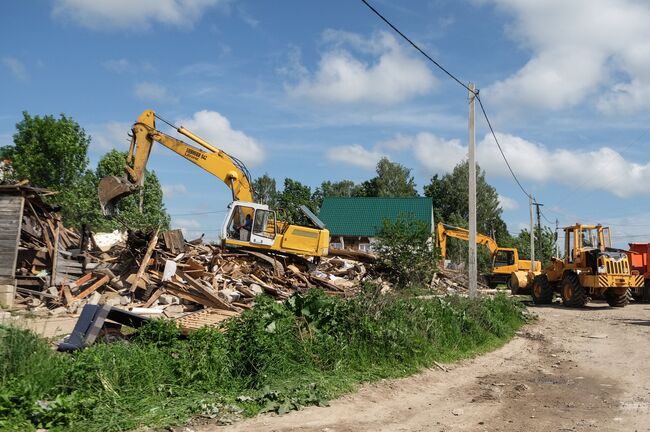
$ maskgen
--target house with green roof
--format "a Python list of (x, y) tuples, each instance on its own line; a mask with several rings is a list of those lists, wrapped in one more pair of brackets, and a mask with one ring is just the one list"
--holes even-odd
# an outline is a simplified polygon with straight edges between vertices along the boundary
[(325, 197), (322, 204), (318, 217), (323, 221), (330, 233), (331, 238), (330, 247), (335, 248), (368, 251), (380, 232), (385, 219), (394, 221), (401, 215), (405, 215), (425, 223), (433, 233), (434, 222), (432, 200), (428, 197)]

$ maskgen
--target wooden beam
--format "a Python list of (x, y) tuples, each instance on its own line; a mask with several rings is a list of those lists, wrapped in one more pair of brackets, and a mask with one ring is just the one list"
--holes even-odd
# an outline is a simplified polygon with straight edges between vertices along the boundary
[(143, 258), (140, 266), (135, 278), (132, 283), (130, 291), (133, 292), (138, 288), (138, 281), (141, 279), (149, 264), (150, 259), (158, 240), (158, 234), (161, 227), (158, 227), (150, 241), (145, 254)]
[(89, 287), (83, 291), (78, 295), (73, 299), (75, 300), (80, 300), (84, 298), (95, 291), (102, 286), (109, 280), (109, 276), (105, 275), (104, 276), (95, 282)]
[(51, 261), (52, 264), (50, 281), (50, 285), (54, 286), (56, 282), (56, 278), (58, 261), (59, 250), (60, 234), (60, 223), (57, 222), (56, 229), (54, 230), (55, 240), (54, 238), (53, 255)]

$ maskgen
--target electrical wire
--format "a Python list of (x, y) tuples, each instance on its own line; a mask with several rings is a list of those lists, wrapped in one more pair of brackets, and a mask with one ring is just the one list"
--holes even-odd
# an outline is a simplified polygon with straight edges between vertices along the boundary
[(482, 101), (480, 97), (476, 93), (476, 98), (478, 102), (487, 124), (501, 154), (512, 176), (519, 187), (522, 191), (527, 197), (532, 198), (532, 195), (528, 193), (519, 180), (513, 170), (509, 162), (506, 157), (504, 152), (498, 140)]
[(216, 210), (214, 211), (197, 212), (185, 213), (179, 213), (169, 214), (169, 216), (187, 216), (198, 215), (217, 214), (226, 213), (230, 210)]
[(532, 198), (532, 195), (527, 192), (515, 174), (498, 140), (479, 94), (480, 90), (472, 90), (457, 77), (430, 56), (394, 25), (378, 11), (366, 0), (361, 0), (367, 7), (414, 48), (443, 72), (453, 80), (469, 92), (473, 94), (478, 102), (484, 117), (492, 135), (503, 158), (513, 178), (521, 190), (527, 197)]
[(379, 12), (371, 5), (365, 0), (361, 0), (364, 4), (382, 20), (397, 33), (424, 56), (434, 64), (442, 71), (464, 88), (470, 92), (478, 96), (478, 91), (473, 91), (465, 84), (440, 64), (432, 58), (388, 20)]

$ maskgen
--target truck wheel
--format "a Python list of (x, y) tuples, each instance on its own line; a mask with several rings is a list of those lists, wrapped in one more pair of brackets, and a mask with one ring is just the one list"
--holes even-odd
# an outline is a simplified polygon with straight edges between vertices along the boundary
[(553, 297), (553, 290), (549, 283), (546, 275), (539, 275), (534, 278), (532, 286), (531, 293), (533, 300), (535, 304), (551, 304)]
[(612, 307), (625, 307), (629, 302), (629, 293), (628, 295), (629, 290), (622, 291), (616, 291), (610, 287), (605, 293), (605, 298), (608, 304)]
[(568, 307), (584, 307), (587, 301), (586, 291), (580, 284), (577, 274), (569, 273), (562, 279), (561, 289), (563, 304)]

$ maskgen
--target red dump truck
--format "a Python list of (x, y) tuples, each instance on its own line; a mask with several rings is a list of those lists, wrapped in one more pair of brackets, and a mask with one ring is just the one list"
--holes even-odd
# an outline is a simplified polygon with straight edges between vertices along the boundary
[(631, 294), (636, 301), (650, 302), (650, 262), (648, 258), (650, 255), (650, 243), (630, 243), (629, 245), (628, 256), (632, 272), (637, 272), (645, 277), (645, 286), (631, 289)]

